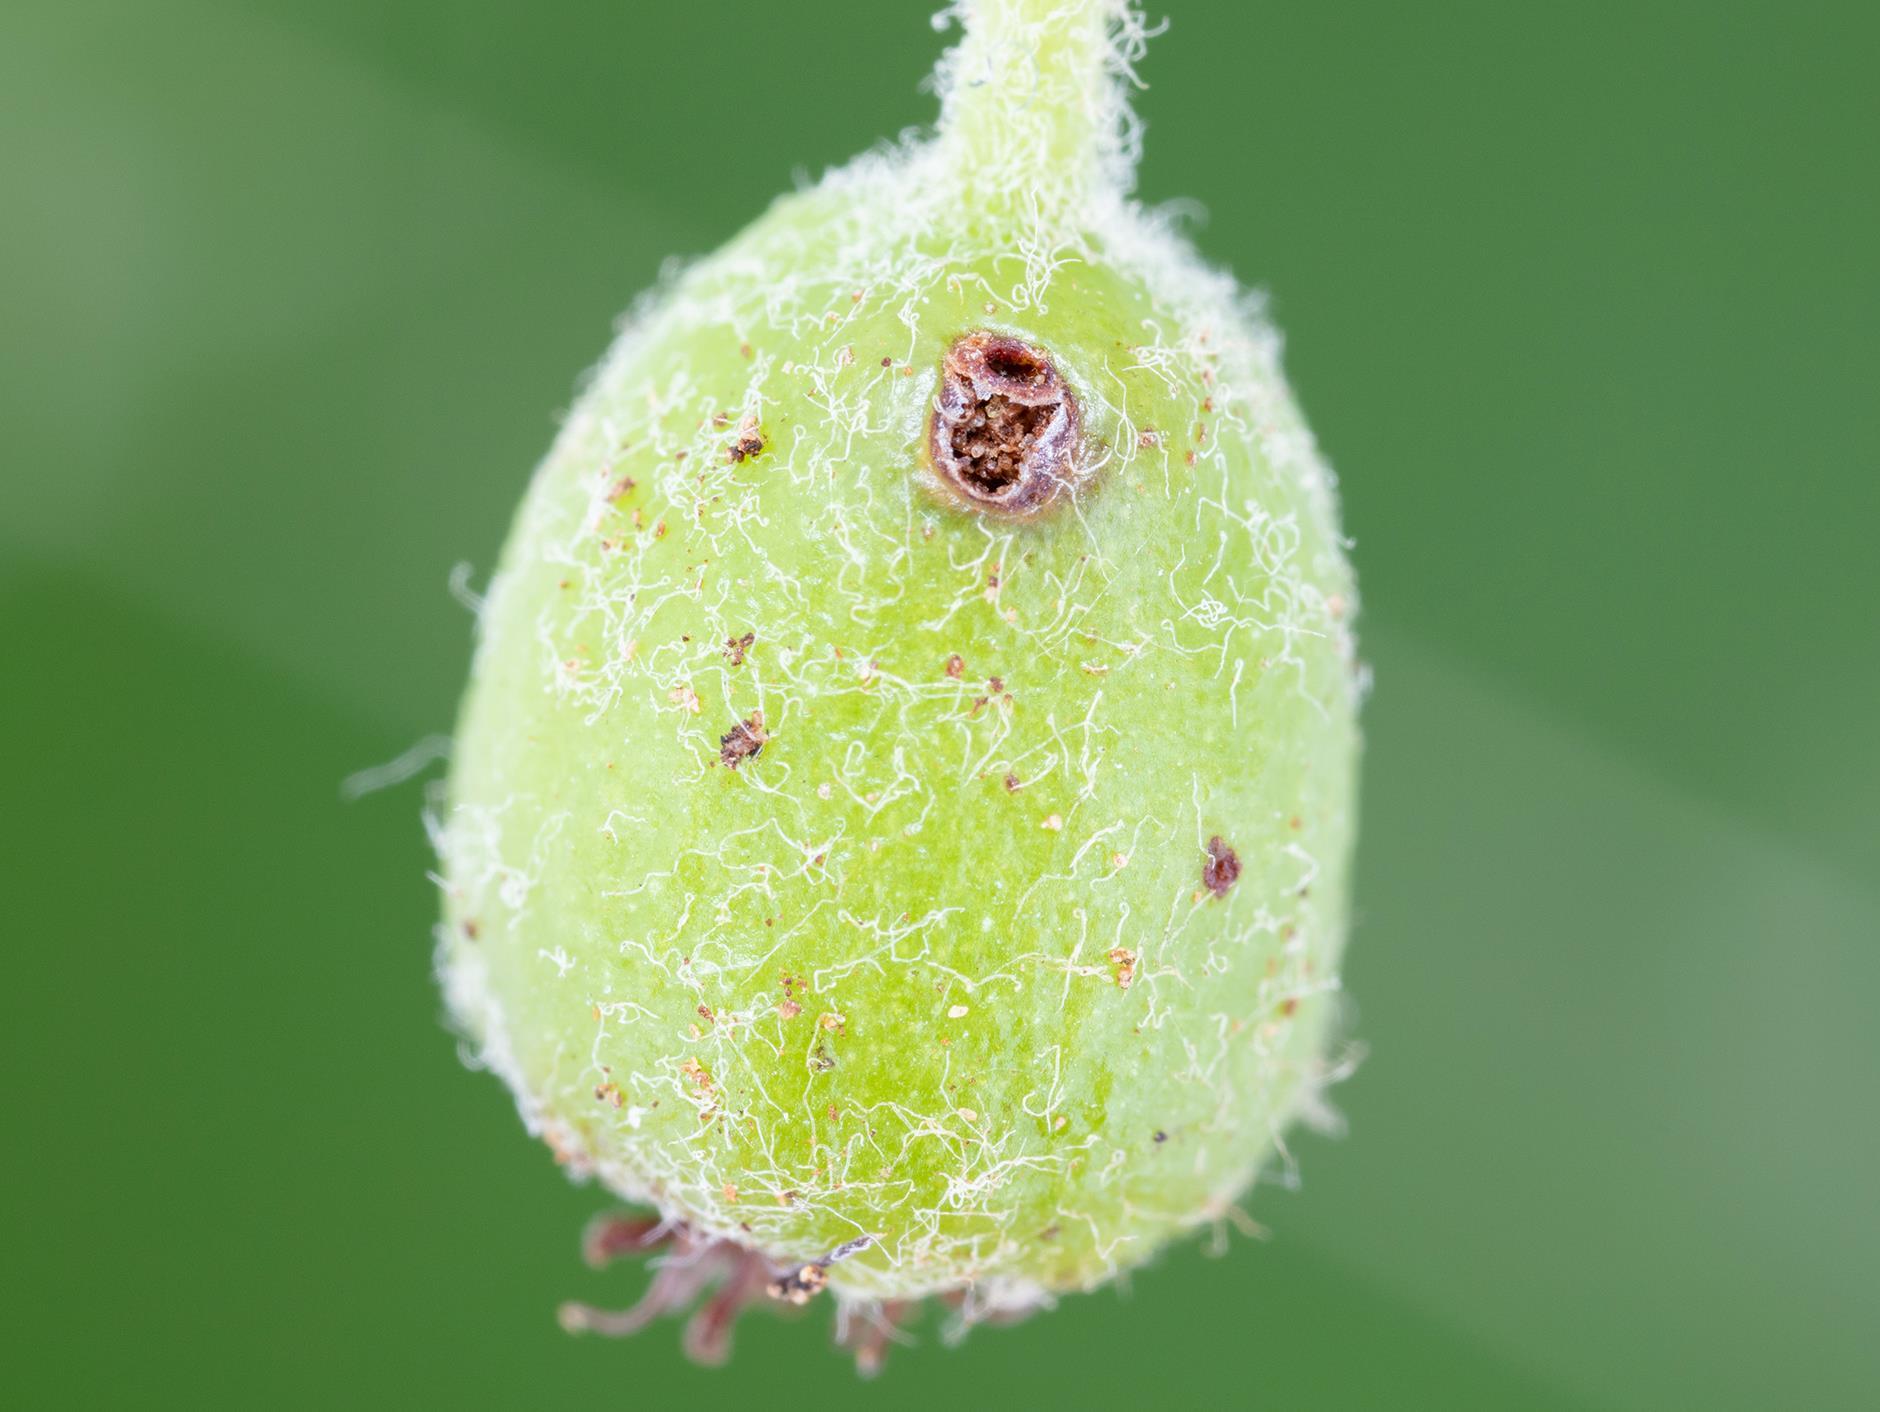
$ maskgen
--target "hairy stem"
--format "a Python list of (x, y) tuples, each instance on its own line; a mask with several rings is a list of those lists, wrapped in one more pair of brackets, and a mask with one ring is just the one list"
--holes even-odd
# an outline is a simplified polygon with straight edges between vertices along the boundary
[(1100, 182), (1123, 187), (1130, 179), (1124, 134), (1128, 118), (1124, 99), (1122, 38), (1135, 18), (1131, 0), (960, 0), (953, 13), (964, 21), (964, 37), (942, 65), (940, 143), (971, 186), (986, 190), (1085, 193)]

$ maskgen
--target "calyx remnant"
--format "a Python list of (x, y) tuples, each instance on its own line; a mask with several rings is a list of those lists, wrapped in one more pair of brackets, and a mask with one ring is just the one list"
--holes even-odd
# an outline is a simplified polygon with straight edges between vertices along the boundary
[(940, 389), (930, 428), (929, 449), (934, 469), (950, 488), (974, 506), (1015, 517), (1035, 514), (1073, 485), (1082, 424), (1078, 402), (1045, 351), (1014, 337), (978, 330), (959, 337), (948, 350), (943, 363)]

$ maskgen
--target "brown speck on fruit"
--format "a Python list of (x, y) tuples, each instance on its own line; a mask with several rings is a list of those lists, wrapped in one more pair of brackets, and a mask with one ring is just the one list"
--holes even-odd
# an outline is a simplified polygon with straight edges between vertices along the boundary
[(802, 1006), (795, 999), (787, 998), (778, 1005), (778, 1011), (782, 1018), (786, 1020), (793, 1019), (802, 1012)]
[(757, 456), (765, 449), (767, 443), (756, 417), (748, 414), (740, 421), (737, 435), (728, 449), (728, 455), (731, 462), (738, 463)]
[(1008, 772), (1004, 778), (1003, 785), (1008, 792), (1016, 793), (1022, 786), (1022, 782), (1016, 773)]
[(1241, 863), (1235, 851), (1217, 835), (1210, 838), (1206, 846), (1207, 858), (1203, 866), (1203, 885), (1216, 897), (1223, 897), (1239, 878), (1241, 871)]
[(1168, 1135), (1164, 1130), (1157, 1130), (1153, 1135), (1153, 1141), (1158, 1144), (1166, 1143)]
[(1081, 416), (1078, 403), (1045, 351), (1016, 338), (981, 330), (962, 335), (944, 356), (939, 391), (930, 423), (928, 449), (933, 468), (949, 488), (970, 506), (1010, 516), (1031, 516), (1043, 510), (1073, 484), (1080, 454)]
[(1107, 958), (1116, 969), (1116, 982), (1119, 988), (1126, 991), (1132, 984), (1136, 973), (1137, 955), (1128, 948), (1118, 946), (1108, 951)]
[(949, 678), (958, 679), (962, 677), (964, 670), (964, 659), (957, 653), (948, 656), (944, 664), (944, 671)]
[(762, 710), (752, 712), (746, 720), (737, 723), (721, 738), (720, 761), (728, 767), (735, 770), (744, 761), (759, 755), (770, 737), (764, 727)]
[(723, 649), (723, 654), (730, 665), (734, 667), (743, 665), (747, 658), (747, 654), (755, 639), (755, 631), (748, 631), (740, 637), (728, 638)]

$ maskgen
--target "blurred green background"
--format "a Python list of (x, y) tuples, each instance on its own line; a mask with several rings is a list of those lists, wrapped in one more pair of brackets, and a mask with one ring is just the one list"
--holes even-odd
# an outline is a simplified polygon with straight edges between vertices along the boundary
[(1249, 1205), (1272, 1239), (1173, 1253), (1132, 1282), (947, 1351), (933, 1323), (869, 1386), (824, 1346), (824, 1322), (754, 1321), (727, 1371), (689, 1369), (670, 1326), (625, 1346), (563, 1337), (552, 1316), (563, 1296), (630, 1301), (640, 1276), (582, 1269), (576, 1232), (601, 1199), (562, 1180), (492, 1079), (462, 1070), (429, 980), (432, 897), (418, 783), (343, 803), (339, 782), (450, 726), (471, 624), (445, 585), (460, 560), (483, 582), (524, 479), (616, 314), (672, 254), (711, 250), (793, 180), (931, 115), (932, 0), (464, 5), (435, 0), (183, 0), (137, 5), (11, 0), (0, 20), (0, 619), (6, 917), (2, 1396), (13, 1407), (653, 1407), (718, 1398), (803, 1406), (1845, 1408), (1880, 1406), (1880, 1050), (1870, 1009), (1880, 981), (1876, 374), (1880, 10), (1870, 3), (1376, 4), (1178, 0), (1144, 67), (1148, 200), (1194, 199), (1202, 249), (1273, 293), (1295, 383), (1342, 478), (1375, 673), (1351, 988), (1369, 1061), (1339, 1093), (1350, 1136), (1299, 1141), (1300, 1189), (1263, 1185)]

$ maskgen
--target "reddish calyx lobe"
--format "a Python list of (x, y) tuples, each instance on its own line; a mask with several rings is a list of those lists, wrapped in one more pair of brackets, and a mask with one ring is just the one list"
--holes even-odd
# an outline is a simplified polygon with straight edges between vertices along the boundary
[(1078, 402), (1045, 352), (1019, 339), (985, 331), (964, 334), (946, 351), (940, 389), (930, 428), (929, 451), (935, 471), (953, 492), (974, 506), (1009, 516), (1035, 515), (1071, 486), (1075, 471), (1081, 423)]
[[(775, 1261), (742, 1244), (703, 1235), (682, 1222), (625, 1212), (604, 1214), (589, 1225), (582, 1244), (588, 1264), (600, 1269), (626, 1257), (651, 1257), (656, 1272), (638, 1304), (617, 1312), (579, 1303), (563, 1304), (558, 1315), (567, 1332), (626, 1337), (665, 1317), (685, 1317), (684, 1349), (694, 1363), (720, 1365), (730, 1356), (735, 1325), (742, 1314), (757, 1307), (789, 1314), (809, 1304), (826, 1288), (827, 1268), (868, 1247), (874, 1238), (862, 1235), (814, 1261), (796, 1265)], [(851, 1355), (863, 1376), (879, 1372), (890, 1344), (906, 1341), (904, 1326), (919, 1314), (919, 1302), (890, 1300), (843, 1306), (837, 1313), (836, 1345)]]

